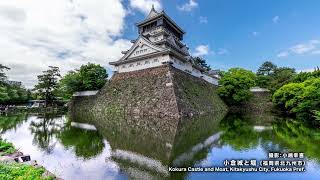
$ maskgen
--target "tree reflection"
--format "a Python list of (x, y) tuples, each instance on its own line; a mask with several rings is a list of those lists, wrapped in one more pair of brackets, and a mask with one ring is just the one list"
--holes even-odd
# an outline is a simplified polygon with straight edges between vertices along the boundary
[(320, 150), (319, 146), (320, 142), (320, 130), (316, 128), (311, 127), (307, 124), (304, 123), (300, 121), (288, 120), (284, 120), (282, 121), (278, 121), (275, 123), (273, 128), (276, 135), (276, 139), (273, 141), (276, 141), (281, 147), (291, 150), (289, 151), (300, 152), (304, 152), (307, 157), (315, 160), (320, 163)]
[(255, 121), (248, 119), (244, 119), (241, 115), (237, 114), (230, 114), (220, 123), (220, 127), (224, 132), (221, 137), (220, 140), (221, 145), (230, 145), (234, 150), (239, 151), (247, 150), (256, 148), (260, 143), (265, 152), (281, 152), (285, 151), (296, 152), (303, 152), (308, 158), (316, 160), (318, 162), (320, 162), (320, 150), (319, 146), (320, 142), (320, 130), (311, 126), (305, 122), (282, 118), (277, 117), (272, 124), (272, 128), (266, 130), (258, 131), (254, 129), (254, 124), (250, 123)]
[(234, 149), (240, 151), (249, 149), (257, 147), (259, 143), (259, 137), (258, 133), (254, 130), (253, 125), (251, 124), (240, 116), (238, 115), (231, 114), (226, 117), (223, 121), (221, 121), (220, 127), (224, 132), (221, 137), (220, 141), (221, 145), (229, 145)]
[(0, 133), (3, 133), (10, 129), (16, 129), (18, 125), (19, 125), (27, 119), (27, 115), (23, 113), (20, 114), (10, 115), (1, 115), (0, 118)]
[(104, 144), (102, 136), (96, 131), (89, 130), (73, 127), (71, 125), (62, 115), (54, 114), (39, 114), (37, 119), (31, 121), (30, 126), (31, 133), (33, 134), (33, 143), (46, 152), (51, 153), (55, 146), (58, 140), (67, 148), (72, 148), (77, 156), (86, 159), (93, 157), (97, 155), (102, 152), (104, 148)]
[(72, 148), (77, 156), (79, 157), (83, 157), (84, 159), (88, 159), (96, 156), (102, 152), (105, 146), (103, 141), (103, 137), (98, 133), (98, 131), (93, 130), (89, 130), (73, 127), (69, 124), (70, 125), (65, 126), (57, 138), (59, 138), (62, 144), (67, 148)]
[(34, 136), (33, 140), (33, 144), (35, 144), (41, 149), (47, 152), (47, 153), (51, 153), (56, 143), (52, 141), (54, 141), (54, 137), (58, 134), (59, 134), (63, 126), (63, 121), (62, 116), (61, 116), (54, 114), (40, 114), (37, 119), (32, 121), (29, 128), (30, 128), (31, 132)]

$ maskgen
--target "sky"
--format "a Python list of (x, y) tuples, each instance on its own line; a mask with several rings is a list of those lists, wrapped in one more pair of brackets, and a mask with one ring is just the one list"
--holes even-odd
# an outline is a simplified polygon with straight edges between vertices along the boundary
[(309, 71), (320, 65), (320, 1), (316, 0), (303, 1), (299, 0), (167, 0), (33, 0), (24, 1), (20, 0), (11, 0), (9, 1), (0, 1), (0, 63), (11, 68), (7, 73), (10, 80), (21, 81), (28, 88), (32, 88), (37, 82), (37, 76), (51, 65), (59, 67), (62, 75), (71, 70), (75, 69), (88, 62), (99, 63), (111, 73), (113, 68), (107, 63), (118, 60), (122, 56), (121, 51), (128, 50), (133, 44), (129, 41), (138, 38), (135, 23), (143, 20), (150, 10), (153, 4), (158, 11), (164, 10), (186, 33), (183, 41), (190, 49), (191, 55), (204, 57), (212, 68), (226, 70), (233, 67), (241, 67), (255, 71), (264, 61), (269, 60), (279, 66), (292, 67), (299, 71)]

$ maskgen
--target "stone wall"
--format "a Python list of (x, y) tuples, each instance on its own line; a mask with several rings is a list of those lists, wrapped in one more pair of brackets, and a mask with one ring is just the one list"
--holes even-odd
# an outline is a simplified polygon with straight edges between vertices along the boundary
[(176, 118), (182, 116), (189, 116), (210, 113), (213, 111), (219, 111), (226, 110), (227, 107), (215, 92), (216, 87), (210, 84), (205, 81), (187, 74), (187, 73), (174, 68), (169, 65), (163, 65), (163, 66), (132, 72), (114, 74), (110, 82), (105, 85), (95, 96), (78, 97), (74, 97), (70, 104), (74, 114), (85, 113), (103, 113), (106, 115), (137, 116), (155, 116), (159, 117), (168, 116)]
[[(192, 76), (184, 72), (174, 68), (169, 65), (163, 65), (163, 66), (132, 72), (114, 74), (110, 81), (94, 96), (78, 97), (73, 97), (70, 106), (70, 113), (73, 120), (80, 122), (92, 123), (98, 126), (105, 126), (123, 123), (126, 118), (126, 123), (138, 126), (142, 130), (153, 131), (154, 134), (162, 134), (175, 135), (181, 117), (188, 117), (209, 114), (216, 112), (227, 111), (227, 107), (220, 98), (216, 95), (215, 91), (216, 87), (201, 79)], [(142, 119), (149, 119), (145, 121)]]
[(240, 113), (245, 118), (255, 122), (252, 122), (256, 124), (262, 123), (273, 122), (276, 118), (275, 114), (278, 110), (275, 109), (273, 104), (271, 100), (271, 93), (267, 91), (254, 91), (252, 97), (247, 101), (240, 106), (234, 106), (230, 107), (230, 111), (233, 113)]
[(172, 71), (174, 81), (174, 85), (175, 93), (179, 110), (181, 116), (187, 116), (200, 115), (211, 114), (217, 111), (226, 111), (227, 107), (220, 97), (216, 94), (216, 90), (217, 86), (215, 86), (207, 82), (206, 81), (190, 75), (178, 69), (172, 68), (171, 73)]

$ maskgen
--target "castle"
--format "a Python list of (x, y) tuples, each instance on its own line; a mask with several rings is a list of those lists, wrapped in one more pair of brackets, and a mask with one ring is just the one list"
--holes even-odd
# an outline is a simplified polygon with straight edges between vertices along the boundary
[[(195, 63), (194, 58), (189, 54), (188, 49), (181, 41), (185, 32), (163, 12), (157, 13), (153, 7), (145, 20), (137, 24), (139, 31), (139, 37), (133, 42), (133, 46), (127, 51), (123, 52), (124, 56), (120, 60), (109, 63), (114, 66), (116, 72), (113, 75), (99, 91), (81, 92), (75, 93), (69, 104), (69, 116), (72, 121), (93, 124), (110, 143), (111, 156), (112, 160), (118, 163), (122, 171), (129, 171), (133, 168), (137, 168), (138, 172), (142, 171), (149, 176), (145, 179), (172, 179), (176, 177), (167, 171), (170, 165), (187, 167), (195, 162), (204, 149), (217, 141), (220, 135), (217, 131), (219, 122), (226, 115), (228, 108), (216, 92), (219, 79), (213, 74)], [(129, 173), (135, 179), (134, 173)]]
[(115, 69), (115, 73), (129, 72), (151, 68), (161, 66), (164, 64), (170, 64), (175, 68), (181, 70), (194, 76), (202, 79), (214, 85), (218, 85), (218, 77), (215, 71), (208, 71), (204, 68), (196, 64), (193, 57), (189, 54), (187, 46), (181, 42), (185, 33), (164, 11), (159, 13), (153, 7), (145, 20), (136, 24), (139, 32), (139, 36), (136, 40), (132, 40), (133, 45), (128, 51), (122, 51), (123, 57), (119, 60), (114, 62), (110, 62), (110, 65), (113, 65)]
[[(133, 118), (132, 123), (140, 124), (141, 128), (148, 128), (150, 123), (157, 127), (157, 131), (169, 131), (174, 134), (179, 123), (182, 117), (191, 117), (216, 113), (223, 113), (227, 111), (227, 107), (216, 93), (218, 82), (218, 77), (212, 71), (208, 71), (205, 67), (198, 65), (196, 59), (189, 54), (187, 46), (181, 42), (185, 33), (164, 11), (158, 13), (153, 7), (145, 20), (137, 24), (139, 31), (139, 36), (136, 40), (132, 41), (133, 45), (129, 50), (123, 52), (124, 56), (117, 61), (109, 63), (114, 66), (115, 72), (109, 81), (98, 91), (75, 92), (69, 106), (72, 119), (97, 122), (111, 122), (116, 123), (128, 119)], [(143, 117), (150, 117), (150, 121), (145, 124), (141, 124), (135, 120)], [(163, 121), (156, 121), (156, 118), (163, 118)]]

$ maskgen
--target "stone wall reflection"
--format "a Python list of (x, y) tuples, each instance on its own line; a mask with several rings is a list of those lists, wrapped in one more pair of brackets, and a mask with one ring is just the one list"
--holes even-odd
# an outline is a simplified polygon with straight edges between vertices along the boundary
[[(164, 128), (162, 123), (174, 121), (177, 119), (148, 117), (131, 117), (111, 119), (106, 117), (106, 119), (96, 118), (98, 119), (90, 119), (90, 123), (94, 124), (99, 132), (108, 142), (112, 149), (111, 159), (106, 160), (116, 161), (120, 166), (130, 177), (135, 178), (143, 177), (148, 179), (161, 178), (183, 178), (186, 174), (169, 174), (168, 167), (173, 165), (178, 166), (185, 166), (192, 165), (197, 161), (205, 156), (208, 151), (210, 146), (218, 140), (220, 135), (219, 130), (219, 124), (226, 114), (226, 112), (216, 112), (206, 116), (199, 116), (192, 118), (180, 118), (178, 128)], [(74, 121), (85, 122), (85, 119), (71, 119)]]

